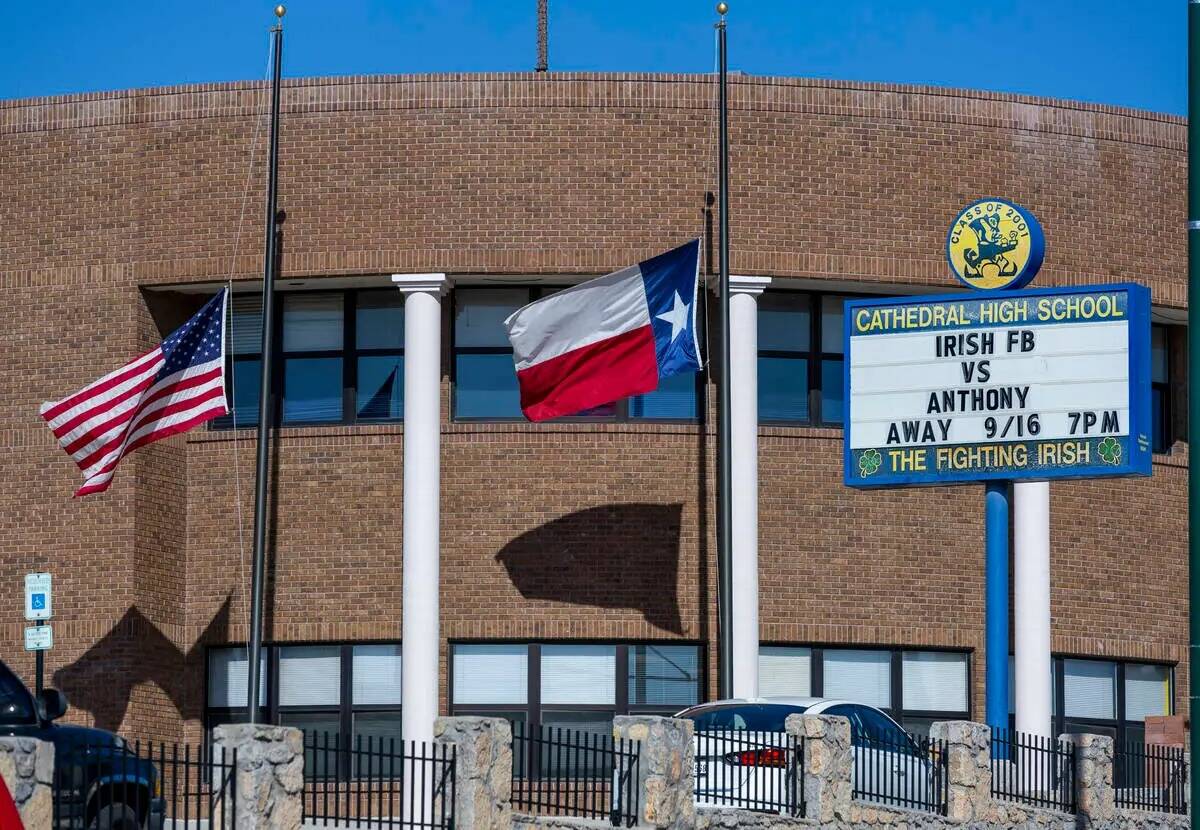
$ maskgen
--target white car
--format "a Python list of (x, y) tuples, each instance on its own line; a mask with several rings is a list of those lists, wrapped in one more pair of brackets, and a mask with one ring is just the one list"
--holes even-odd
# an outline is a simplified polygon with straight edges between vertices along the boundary
[(943, 772), (922, 741), (913, 737), (884, 712), (872, 706), (845, 700), (820, 698), (726, 699), (691, 707), (675, 715), (695, 722), (695, 793), (697, 804), (746, 808), (797, 814), (802, 783), (799, 777), (800, 761), (791, 750), (793, 740), (786, 734), (785, 721), (789, 715), (803, 713), (845, 716), (850, 722), (853, 763), (852, 782), (855, 799), (917, 809), (936, 809), (942, 800)]

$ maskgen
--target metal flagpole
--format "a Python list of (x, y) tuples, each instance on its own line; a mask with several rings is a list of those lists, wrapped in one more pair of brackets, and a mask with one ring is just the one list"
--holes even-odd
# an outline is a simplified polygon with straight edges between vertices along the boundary
[(718, 555), (719, 697), (723, 699), (731, 696), (733, 687), (732, 658), (732, 563), (731, 528), (732, 496), (730, 488), (732, 476), (730, 449), (731, 445), (730, 326), (729, 260), (728, 153), (727, 60), (725, 15), (728, 10), (727, 4), (722, 2), (716, 6), (721, 18), (717, 25), (719, 44), (719, 283), (718, 287), (721, 321), (719, 345), (720, 359), (718, 411), (718, 510), (717, 521)]
[[(1192, 759), (1200, 758), (1200, 724), (1197, 702), (1200, 698), (1196, 681), (1200, 652), (1200, 452), (1195, 449), (1200, 446), (1200, 395), (1194, 391), (1200, 389), (1200, 164), (1196, 161), (1200, 148), (1200, 0), (1189, 0), (1188, 9), (1188, 328), (1188, 425), (1189, 459), (1188, 494), (1189, 558), (1189, 657), (1188, 678), (1190, 751)], [(1194, 830), (1200, 830), (1200, 774), (1191, 776), (1190, 825)]]
[(259, 704), (261, 681), (261, 665), (266, 533), (266, 511), (269, 452), (269, 430), (272, 413), (271, 399), (274, 329), (274, 280), (276, 264), (277, 215), (278, 129), (280, 102), (281, 55), (283, 42), (282, 19), (285, 12), (284, 6), (277, 5), (275, 11), (278, 21), (273, 30), (273, 70), (265, 233), (264, 278), (262, 308), (262, 340), (257, 448), (250, 628), (248, 656), (248, 695), (247, 700), (250, 724), (258, 723), (261, 715)]

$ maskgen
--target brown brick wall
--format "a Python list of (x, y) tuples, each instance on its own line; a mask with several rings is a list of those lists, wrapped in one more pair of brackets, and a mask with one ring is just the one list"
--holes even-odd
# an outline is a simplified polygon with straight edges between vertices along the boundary
[[(43, 566), (56, 573), (56, 646), (47, 663), (77, 704), (74, 718), (153, 737), (196, 737), (203, 706), (203, 643), (244, 639), (253, 495), (253, 433), (195, 433), (144, 449), (123, 464), (111, 492), (79, 502), (69, 497), (78, 477), (36, 415), (39, 402), (64, 395), (147, 347), (185, 311), (186, 302), (145, 297), (142, 287), (255, 278), (260, 268), (264, 87), (234, 83), (0, 103), (0, 346), (0, 434), (9, 462), (0, 490), (0, 606), (13, 609), (0, 628), (0, 656), (31, 678), (31, 662), (18, 649), (20, 575)], [(600, 274), (704, 232), (704, 193), (714, 188), (714, 87), (706, 77), (553, 74), (293, 80), (284, 87), (280, 204), (286, 209), (284, 277), (447, 271), (452, 274)], [(1048, 231), (1043, 285), (1129, 278), (1151, 286), (1157, 305), (1184, 306), (1185, 125), (1179, 118), (1107, 107), (954, 90), (741, 77), (731, 84), (732, 270), (799, 280), (952, 287), (941, 253), (947, 224), (960, 206), (981, 195), (1005, 195), (1032, 208)], [(681, 638), (706, 642), (714, 675), (713, 436), (692, 425), (448, 425), (444, 428), (442, 638)], [(983, 700), (982, 487), (855, 493), (842, 487), (839, 431), (762, 428), (760, 542), (763, 640), (957, 646), (975, 649), (975, 702)], [(283, 429), (278, 442), (269, 637), (282, 641), (400, 637), (402, 427)], [(1186, 703), (1186, 447), (1157, 460), (1154, 479), (1053, 485), (1053, 612), (1056, 650), (1179, 662), (1177, 706)]]

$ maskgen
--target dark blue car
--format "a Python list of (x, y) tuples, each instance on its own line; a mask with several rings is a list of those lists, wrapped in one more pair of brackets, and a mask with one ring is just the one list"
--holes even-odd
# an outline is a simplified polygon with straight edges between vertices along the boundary
[(36, 698), (14, 673), (0, 661), (0, 735), (37, 738), (51, 743), (55, 746), (54, 803), (55, 826), (61, 830), (162, 830), (166, 808), (161, 793), (161, 777), (152, 762), (135, 754), (126, 741), (113, 733), (93, 728), (54, 724), (68, 710), (65, 696), (56, 689), (44, 689)]

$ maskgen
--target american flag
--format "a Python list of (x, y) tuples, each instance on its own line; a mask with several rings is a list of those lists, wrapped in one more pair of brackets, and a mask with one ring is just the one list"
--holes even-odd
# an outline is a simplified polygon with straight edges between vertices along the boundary
[(196, 314), (155, 348), (62, 400), (44, 403), (39, 411), (63, 448), (83, 471), (84, 484), (74, 495), (78, 497), (107, 490), (121, 458), (139, 447), (186, 430), (226, 413), (224, 334), (227, 290), (223, 289)]

